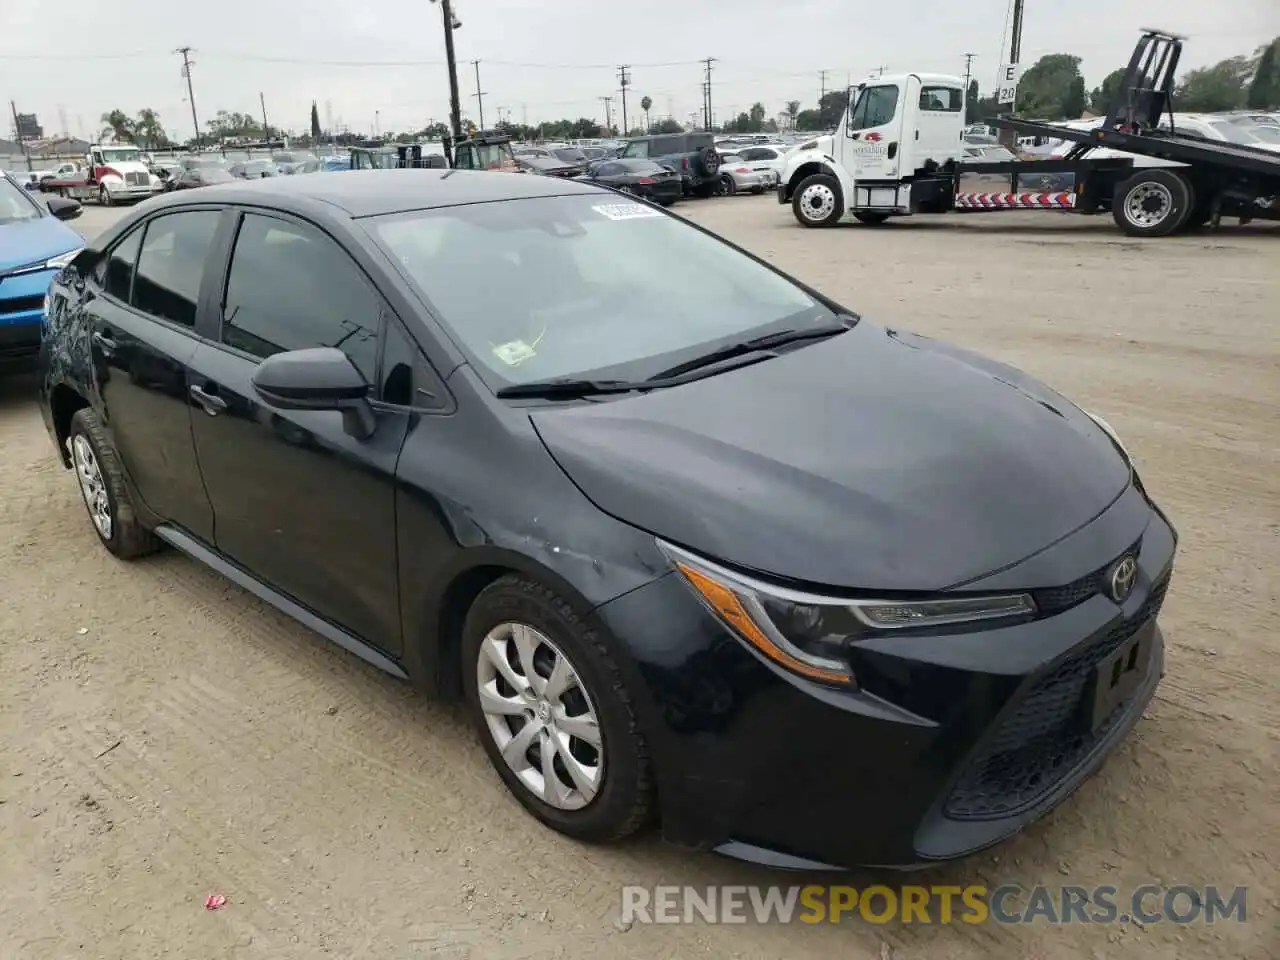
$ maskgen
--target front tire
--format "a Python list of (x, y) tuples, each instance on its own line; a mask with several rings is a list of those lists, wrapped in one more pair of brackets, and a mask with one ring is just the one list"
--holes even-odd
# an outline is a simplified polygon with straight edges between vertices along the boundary
[(736, 183), (730, 175), (725, 174), (720, 177), (720, 186), (719, 193), (723, 196), (732, 196), (737, 192)]
[(1190, 183), (1181, 175), (1162, 169), (1148, 169), (1139, 172), (1123, 182), (1115, 192), (1112, 205), (1113, 218), (1122, 231), (1131, 236), (1140, 237), (1162, 237), (1174, 233), (1185, 225), (1191, 213), (1193, 202), (1193, 193)]
[(843, 214), (843, 202), (840, 185), (836, 179), (828, 174), (811, 174), (795, 188), (792, 204), (794, 216), (801, 225), (807, 227), (830, 227), (838, 223)]
[(462, 647), (463, 682), (468, 706), (490, 760), (507, 787), (533, 816), (559, 833), (587, 842), (609, 842), (628, 836), (645, 825), (653, 810), (654, 790), (648, 750), (624, 680), (604, 638), (567, 603), (542, 582), (513, 573), (498, 579), (479, 594), (466, 617)]
[(132, 559), (157, 551), (161, 543), (139, 520), (130, 499), (118, 458), (97, 417), (91, 408), (85, 407), (72, 416), (68, 440), (71, 450), (73, 467), (91, 523), (103, 545), (114, 555), (122, 559)]
[(99, 204), (104, 207), (110, 207), (112, 203), (110, 192), (105, 185), (100, 186), (99, 195)]

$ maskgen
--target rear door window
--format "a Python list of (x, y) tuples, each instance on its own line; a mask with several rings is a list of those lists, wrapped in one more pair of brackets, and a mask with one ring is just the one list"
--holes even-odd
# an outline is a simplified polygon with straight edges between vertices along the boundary
[(921, 90), (919, 101), (919, 108), (924, 111), (931, 112), (960, 112), (963, 107), (963, 100), (961, 91), (957, 88), (940, 86), (924, 86)]
[(137, 264), (132, 293), (133, 306), (149, 315), (187, 327), (194, 327), (201, 283), (221, 214), (215, 210), (200, 210), (163, 215), (148, 222)]

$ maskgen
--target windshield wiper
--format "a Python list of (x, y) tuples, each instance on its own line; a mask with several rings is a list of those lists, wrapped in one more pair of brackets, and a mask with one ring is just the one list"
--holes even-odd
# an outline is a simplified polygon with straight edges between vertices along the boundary
[(630, 392), (638, 390), (651, 390), (664, 385), (645, 381), (637, 382), (621, 380), (599, 380), (568, 378), (559, 378), (550, 380), (532, 381), (501, 388), (495, 392), (498, 398), (569, 398), (582, 396)]
[(731, 343), (661, 371), (649, 378), (650, 382), (665, 380), (702, 368), (747, 354), (771, 350), (778, 347), (808, 340), (828, 338), (848, 331), (853, 323), (838, 322), (803, 328), (793, 328), (742, 341)]

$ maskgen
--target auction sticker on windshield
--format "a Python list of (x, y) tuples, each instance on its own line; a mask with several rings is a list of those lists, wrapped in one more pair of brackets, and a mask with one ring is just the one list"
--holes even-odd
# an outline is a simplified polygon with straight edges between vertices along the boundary
[(619, 203), (613, 204), (594, 205), (592, 209), (612, 220), (622, 220), (642, 218), (661, 217), (663, 213), (645, 205), (636, 203)]

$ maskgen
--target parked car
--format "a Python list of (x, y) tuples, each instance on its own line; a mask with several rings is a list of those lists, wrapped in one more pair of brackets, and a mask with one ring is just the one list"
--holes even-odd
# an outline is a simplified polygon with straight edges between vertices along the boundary
[(228, 172), (233, 176), (242, 179), (254, 179), (279, 176), (279, 169), (274, 160), (264, 159), (252, 159), (231, 164), (228, 168)]
[(733, 152), (755, 171), (773, 173), (772, 180), (776, 182), (786, 161), (788, 148), (782, 145), (770, 145), (748, 146)]
[(45, 293), (54, 274), (78, 254), (84, 243), (80, 234), (63, 223), (80, 215), (81, 207), (78, 201), (56, 197), (34, 197), (10, 174), (0, 173), (0, 373), (16, 372), (33, 367), (41, 340), (41, 326)]
[(627, 143), (619, 157), (626, 159), (655, 159), (680, 173), (684, 195), (709, 196), (721, 190), (722, 186), (719, 174), (720, 158), (715, 148), (713, 135), (708, 132), (658, 135), (635, 138)]
[(1015, 368), (897, 328), (882, 328), (684, 219), (579, 180), (398, 170), (230, 184), (206, 195), (169, 195), (131, 211), (53, 280), (41, 358), (40, 407), (57, 455), (79, 484), (94, 536), (120, 559), (171, 546), (206, 564), (361, 658), (439, 694), (461, 697), (497, 774), (533, 817), (578, 840), (615, 841), (659, 816), (669, 839), (779, 866), (916, 865), (983, 850), (1059, 805), (1119, 746), (1151, 700), (1164, 667), (1160, 613), (1177, 541), (1111, 426)]
[(593, 165), (587, 176), (592, 181), (654, 202), (667, 207), (680, 199), (682, 194), (680, 177), (676, 172), (652, 160), (621, 159), (617, 160), (605, 160)]
[(276, 164), (279, 171), (282, 175), (289, 175), (295, 173), (302, 165), (318, 159), (315, 154), (305, 151), (280, 151), (272, 154), (272, 159)]
[(719, 193), (729, 196), (741, 191), (747, 191), (754, 194), (760, 194), (776, 185), (777, 175), (767, 168), (758, 170), (739, 156), (731, 154), (722, 157), (719, 169), (720, 185)]
[(353, 156), (346, 156), (330, 155), (299, 164), (294, 171), (295, 175), (310, 173), (343, 171), (353, 169)]
[(166, 192), (189, 190), (221, 183), (233, 182), (239, 179), (226, 169), (220, 166), (208, 165), (194, 167), (182, 171), (166, 183)]

